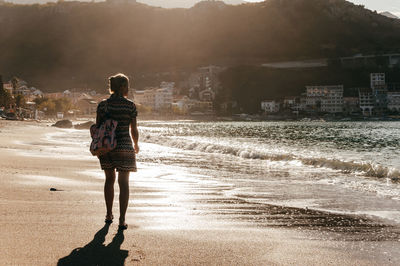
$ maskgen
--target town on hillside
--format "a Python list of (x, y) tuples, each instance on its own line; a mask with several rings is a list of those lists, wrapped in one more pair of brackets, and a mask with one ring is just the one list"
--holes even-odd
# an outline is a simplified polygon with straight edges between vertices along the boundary
[(18, 120), (31, 119), (35, 120), (50, 119), (77, 118), (91, 117), (96, 113), (97, 103), (108, 96), (104, 94), (98, 94), (94, 89), (73, 89), (62, 92), (57, 92), (45, 93), (34, 87), (29, 87), (27, 82), (14, 76), (9, 82), (3, 82), (0, 75), (0, 117), (10, 120)]
[[(27, 82), (14, 76), (10, 81), (4, 83), (0, 77), (0, 113), (2, 117), (10, 120), (27, 119), (59, 119), (94, 118), (96, 113), (97, 104), (110, 96), (105, 93), (98, 93), (98, 90), (91, 88), (73, 88), (60, 92), (45, 93), (38, 89), (33, 87), (29, 87)], [(216, 92), (220, 86), (218, 76), (223, 68), (216, 66), (208, 66), (204, 67), (200, 67), (194, 72), (190, 74), (186, 80), (180, 82), (179, 86), (186, 88), (177, 88), (175, 82), (167, 81), (162, 81), (158, 87), (147, 87), (142, 90), (130, 90), (128, 98), (134, 101), (137, 106), (139, 113), (144, 117), (160, 117), (171, 118), (179, 116), (211, 117), (215, 115), (215, 100)]]
[(299, 96), (283, 97), (285, 98), (280, 100), (262, 100), (261, 106), (264, 116), (272, 115), (293, 115), (305, 117), (325, 116), (328, 117), (337, 117), (345, 119), (356, 118), (378, 117), (383, 118), (388, 116), (397, 117), (400, 113), (400, 83), (387, 83), (385, 73), (370, 73), (370, 87), (351, 88), (356, 91), (359, 97), (344, 97), (344, 85), (320, 85), (306, 86), (306, 91)]
[[(370, 87), (348, 88), (357, 93), (351, 97), (344, 97), (344, 85), (307, 85), (304, 92), (297, 96), (286, 96), (280, 99), (266, 99), (260, 102), (259, 113), (250, 115), (241, 113), (228, 115), (224, 114), (223, 119), (231, 120), (275, 120), (279, 119), (288, 120), (294, 120), (307, 118), (346, 119), (397, 119), (400, 112), (400, 83), (387, 83), (385, 73), (370, 73)], [(179, 83), (171, 81), (163, 81), (156, 87), (145, 87), (140, 90), (130, 90), (128, 98), (134, 101), (141, 116), (146, 119), (159, 118), (163, 119), (186, 118), (209, 119), (221, 119), (218, 110), (226, 110), (228, 105), (232, 107), (238, 104), (233, 101), (222, 101), (217, 97), (221, 90), (221, 83), (218, 76), (225, 68), (211, 65), (212, 66), (199, 67)], [(26, 81), (16, 77), (7, 82), (3, 82), (0, 76), (0, 113), (1, 117), (12, 120), (27, 119), (39, 120), (44, 119), (94, 119), (98, 103), (109, 96), (105, 90), (103, 94), (92, 88), (73, 88), (60, 92), (45, 93), (34, 87), (30, 87)]]

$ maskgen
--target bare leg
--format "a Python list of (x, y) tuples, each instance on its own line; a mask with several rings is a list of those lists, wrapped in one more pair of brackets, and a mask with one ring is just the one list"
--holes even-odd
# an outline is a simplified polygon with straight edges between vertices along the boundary
[(106, 219), (112, 220), (113, 216), (112, 215), (112, 211), (114, 196), (114, 191), (115, 175), (115, 171), (114, 169), (110, 170), (104, 170), (106, 178), (104, 188), (104, 193), (106, 205), (107, 212), (106, 217)]
[(119, 199), (120, 209), (120, 213), (119, 224), (121, 225), (125, 225), (125, 216), (128, 205), (129, 197), (129, 176), (130, 172), (128, 171), (120, 171), (118, 175), (118, 180), (120, 191)]

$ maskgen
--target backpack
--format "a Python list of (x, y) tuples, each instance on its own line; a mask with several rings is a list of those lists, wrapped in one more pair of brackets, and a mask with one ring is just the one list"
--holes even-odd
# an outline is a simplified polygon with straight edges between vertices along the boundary
[(90, 145), (90, 151), (93, 156), (100, 156), (106, 154), (114, 149), (117, 145), (116, 135), (115, 132), (118, 122), (109, 118), (109, 114), (107, 106), (108, 101), (106, 101), (105, 108), (105, 114), (106, 120), (101, 123), (99, 127), (95, 124), (90, 127), (90, 130), (92, 141)]

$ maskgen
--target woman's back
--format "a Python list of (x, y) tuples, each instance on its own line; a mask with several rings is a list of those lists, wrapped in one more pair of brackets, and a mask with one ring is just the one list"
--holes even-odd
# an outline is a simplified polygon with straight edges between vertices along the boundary
[[(108, 118), (112, 119), (118, 122), (116, 130), (116, 134), (117, 144), (116, 150), (133, 150), (131, 136), (130, 138), (129, 129), (130, 124), (133, 118), (137, 117), (137, 113), (135, 104), (131, 101), (122, 96), (117, 96), (113, 94), (110, 98), (99, 103), (97, 111), (101, 122)], [(106, 117), (106, 107), (107, 105), (108, 117)]]

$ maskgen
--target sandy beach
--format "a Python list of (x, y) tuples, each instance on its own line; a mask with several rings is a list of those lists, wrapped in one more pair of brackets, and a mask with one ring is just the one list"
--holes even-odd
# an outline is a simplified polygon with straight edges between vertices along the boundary
[[(271, 206), (260, 206), (249, 221), (241, 222), (220, 218), (212, 211), (195, 214), (199, 207), (195, 202), (214, 201), (207, 209), (225, 200), (218, 195), (218, 186), (208, 186), (209, 190), (201, 191), (187, 179), (181, 182), (172, 181), (158, 173), (157, 164), (141, 163), (139, 154), (138, 172), (131, 175), (131, 196), (127, 217), (129, 228), (123, 232), (117, 232), (117, 223), (105, 226), (104, 221), (105, 209), (103, 197), (103, 175), (96, 157), (89, 155), (88, 146), (74, 145), (73, 140), (58, 143), (54, 137), (69, 132), (73, 135), (74, 129), (60, 129), (52, 127), (45, 123), (32, 122), (0, 121), (0, 176), (0, 208), (1, 216), (0, 265), (296, 265), (395, 265), (400, 263), (400, 241), (398, 228), (373, 222), (363, 218), (338, 216), (321, 212), (286, 208), (281, 210)], [(292, 226), (273, 226), (273, 221), (265, 224), (256, 221), (261, 209), (264, 216), (271, 215), (272, 210), (282, 212), (281, 219), (290, 219), (290, 214), (296, 213), (297, 217), (309, 217), (305, 225), (294, 221)], [(316, 231), (307, 227), (316, 217), (323, 221)], [(118, 214), (118, 200), (114, 204), (114, 215)], [(116, 185), (116, 200), (118, 196), (118, 186)], [(330, 230), (329, 221), (334, 229)], [(187, 203), (190, 196), (191, 204)], [(241, 203), (237, 202), (238, 209)]]

